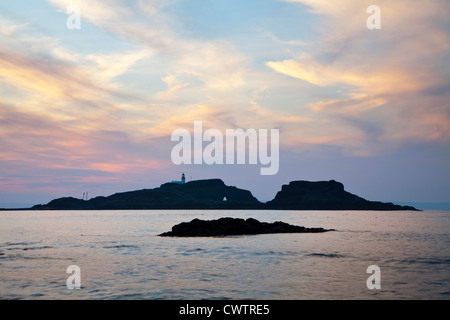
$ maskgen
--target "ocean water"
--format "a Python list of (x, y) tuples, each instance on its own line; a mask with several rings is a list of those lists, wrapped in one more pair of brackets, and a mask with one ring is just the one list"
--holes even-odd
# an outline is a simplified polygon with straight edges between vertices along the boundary
[[(293, 300), (314, 299), (450, 299), (450, 211), (394, 212), (352, 211), (244, 211), (173, 210), (131, 211), (19, 211), (0, 212), (0, 299), (248, 299)], [(221, 217), (255, 218), (267, 222), (282, 221), (300, 226), (333, 228), (337, 231), (313, 234), (275, 234), (244, 236), (200, 238), (179, 238), (157, 237), (160, 233), (170, 230), (173, 225), (196, 218), (215, 219)], [(66, 284), (69, 274), (66, 267), (77, 265), (80, 269), (81, 290), (69, 290)], [(368, 289), (366, 282), (371, 275), (365, 272), (371, 264), (380, 267), (380, 289)]]

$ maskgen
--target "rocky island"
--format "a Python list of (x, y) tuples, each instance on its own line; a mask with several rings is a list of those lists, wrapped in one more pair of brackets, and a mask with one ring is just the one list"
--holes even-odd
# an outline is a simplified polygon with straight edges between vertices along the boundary
[(70, 197), (66, 197), (53, 200), (46, 204), (33, 206), (30, 210), (121, 210), (144, 209), (247, 209), (258, 210), (262, 209), (275, 210), (417, 210), (412, 207), (367, 200), (344, 190), (343, 184), (334, 180), (313, 182), (307, 181), (293, 181), (282, 187), (273, 200), (263, 203), (254, 197), (250, 191), (227, 185), (220, 179), (210, 179), (185, 182), (183, 177), (182, 181), (176, 181), (163, 184), (157, 188), (132, 191), (114, 194), (106, 197), (100, 196), (87, 200)]
[(44, 210), (109, 210), (132, 209), (253, 209), (258, 208), (261, 204), (249, 191), (226, 185), (221, 179), (210, 179), (208, 180), (200, 180), (188, 182), (184, 184), (172, 183), (166, 183), (157, 188), (117, 193), (107, 197), (96, 197), (89, 200), (83, 200), (71, 197), (67, 198), (62, 198), (53, 200), (47, 204), (34, 206), (32, 209)]
[(409, 206), (402, 206), (391, 203), (387, 203), (376, 201), (370, 201), (348, 192), (344, 190), (344, 185), (334, 180), (329, 181), (320, 181), (316, 182), (304, 181), (292, 181), (287, 185), (283, 185), (281, 190), (276, 195), (274, 199), (264, 204), (266, 209), (289, 210), (417, 210)]
[(317, 233), (330, 231), (334, 231), (334, 229), (315, 228), (306, 228), (302, 226), (297, 226), (278, 221), (273, 223), (261, 222), (252, 218), (245, 219), (227, 217), (214, 220), (204, 220), (194, 219), (189, 222), (183, 222), (172, 227), (172, 231), (166, 232), (159, 235), (165, 237), (206, 237), (219, 236), (242, 235), (270, 234), (275, 233)]

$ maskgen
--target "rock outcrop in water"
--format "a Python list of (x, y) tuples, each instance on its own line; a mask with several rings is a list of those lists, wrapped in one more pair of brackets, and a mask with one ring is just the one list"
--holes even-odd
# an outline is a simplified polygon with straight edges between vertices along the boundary
[(417, 210), (412, 207), (366, 200), (344, 190), (343, 184), (333, 180), (316, 182), (302, 181), (293, 181), (282, 187), (273, 200), (263, 204), (255, 198), (250, 191), (226, 185), (221, 179), (208, 179), (188, 182), (184, 184), (168, 183), (162, 185), (158, 188), (117, 193), (106, 197), (101, 196), (86, 200), (69, 197), (56, 199), (44, 205), (36, 205), (30, 209), (35, 210), (104, 210), (149, 209), (259, 209), (284, 210)]
[(287, 185), (283, 185), (281, 191), (278, 192), (274, 199), (265, 204), (265, 208), (269, 209), (288, 210), (417, 210), (409, 206), (402, 206), (391, 203), (386, 203), (375, 201), (369, 201), (351, 193), (345, 191), (342, 183), (332, 180), (330, 181), (321, 181), (317, 182), (303, 181), (292, 181)]
[(271, 234), (272, 233), (315, 233), (333, 231), (333, 229), (315, 228), (306, 228), (302, 226), (297, 226), (278, 221), (273, 223), (261, 222), (255, 219), (251, 218), (244, 220), (245, 219), (227, 217), (214, 220), (203, 220), (195, 219), (189, 222), (183, 222), (172, 227), (172, 231), (166, 232), (159, 235), (160, 236), (171, 237), (205, 237), (218, 236), (241, 235)]

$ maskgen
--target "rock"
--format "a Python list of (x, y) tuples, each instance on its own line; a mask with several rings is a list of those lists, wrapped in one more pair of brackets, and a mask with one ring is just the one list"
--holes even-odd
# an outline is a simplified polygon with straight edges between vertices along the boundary
[(34, 210), (78, 210), (89, 209), (89, 207), (86, 201), (79, 199), (78, 199), (71, 197), (63, 197), (65, 198), (61, 198), (50, 201), (48, 204), (44, 205), (37, 205), (32, 208)]
[(391, 203), (386, 203), (375, 201), (369, 201), (351, 193), (345, 191), (342, 183), (331, 180), (329, 181), (320, 181), (316, 182), (304, 181), (292, 181), (287, 185), (283, 185), (281, 190), (276, 195), (274, 199), (265, 204), (266, 209), (289, 210), (416, 210), (414, 207), (395, 205)]
[(244, 220), (245, 219), (227, 217), (216, 220), (204, 220), (194, 219), (189, 222), (183, 222), (172, 227), (172, 231), (166, 232), (159, 235), (159, 236), (182, 237), (204, 237), (217, 236), (240, 235), (250, 235), (276, 233), (316, 233), (320, 232), (333, 231), (333, 229), (313, 228), (306, 228), (302, 226), (297, 226), (278, 221), (273, 223), (261, 222), (255, 219), (251, 218)]

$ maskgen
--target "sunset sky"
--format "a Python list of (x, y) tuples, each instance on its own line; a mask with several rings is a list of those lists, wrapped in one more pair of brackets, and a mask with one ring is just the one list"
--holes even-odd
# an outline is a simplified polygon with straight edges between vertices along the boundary
[[(54, 198), (66, 196), (81, 197), (85, 191), (92, 197), (145, 188), (154, 188), (167, 181), (178, 180), (184, 171), (188, 180), (220, 178), (227, 184), (250, 190), (261, 201), (271, 200), (283, 185), (293, 180), (336, 180), (342, 182), (348, 191), (370, 200), (401, 202), (450, 202), (450, 2), (446, 0), (417, 1), (411, 0), (146, 0), (133, 1), (4, 0), (0, 2), (0, 205), (46, 203)], [(171, 160), (171, 133), (178, 128), (193, 130), (193, 121), (202, 121), (204, 129), (280, 129), (280, 167), (277, 175), (260, 176), (260, 165), (174, 165)], [(366, 26), (367, 6), (377, 4), (381, 10), (381, 30), (369, 30)], [(81, 8), (81, 29), (68, 29), (66, 24), (70, 4)]]

